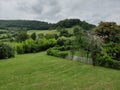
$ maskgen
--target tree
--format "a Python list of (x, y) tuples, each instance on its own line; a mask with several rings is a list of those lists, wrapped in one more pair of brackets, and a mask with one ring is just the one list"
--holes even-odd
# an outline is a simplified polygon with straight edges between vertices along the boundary
[(118, 60), (119, 62), (120, 58), (119, 56), (120, 52), (120, 46), (119, 48), (120, 44), (120, 25), (119, 27), (116, 23), (112, 22), (101, 22), (97, 28), (95, 30), (96, 35), (100, 37), (104, 42), (104, 47), (103, 45), (104, 50), (104, 54), (105, 52), (109, 57), (110, 55), (111, 59)]
[(100, 39), (95, 37), (96, 36), (93, 36), (91, 35), (88, 40), (89, 40), (88, 43), (88, 48), (87, 52), (90, 53), (91, 53), (92, 62), (93, 66), (95, 66), (97, 61), (98, 56), (101, 54), (102, 47), (102, 43)]
[(32, 32), (31, 38), (34, 40), (36, 40), (37, 36), (35, 32), (33, 34)]
[(29, 34), (28, 36), (27, 32), (21, 31), (23, 32), (19, 32), (16, 36), (16, 40), (17, 42), (21, 42), (27, 40), (29, 38)]
[(112, 22), (101, 22), (98, 27), (95, 28), (95, 34), (101, 38), (101, 40), (102, 38), (104, 42), (107, 43), (112, 42), (110, 41), (115, 42), (117, 43), (120, 42), (120, 28), (116, 23)]
[(69, 32), (67, 30), (63, 29), (60, 31), (60, 36), (70, 37), (69, 36)]

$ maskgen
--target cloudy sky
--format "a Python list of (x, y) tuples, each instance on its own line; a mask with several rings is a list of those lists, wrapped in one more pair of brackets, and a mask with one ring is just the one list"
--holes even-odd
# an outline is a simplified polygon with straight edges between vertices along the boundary
[(35, 20), (39, 20), (51, 22), (55, 22), (58, 21), (62, 19), (69, 18), (78, 18), (82, 20), (85, 20), (91, 23), (96, 24), (100, 22), (101, 21), (114, 21), (120, 24), (120, 0), (0, 0), (0, 19), (22, 19)]

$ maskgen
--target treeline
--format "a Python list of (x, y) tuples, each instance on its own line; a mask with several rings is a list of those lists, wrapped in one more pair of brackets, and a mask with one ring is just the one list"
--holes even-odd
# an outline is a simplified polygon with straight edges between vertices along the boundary
[(0, 29), (5, 29), (16, 28), (20, 28), (21, 30), (24, 29), (39, 30), (46, 30), (50, 28), (52, 24), (46, 23), (48, 22), (37, 21), (23, 20), (0, 20)]
[(95, 27), (95, 25), (90, 24), (85, 21), (82, 21), (78, 19), (64, 19), (66, 20), (62, 20), (56, 23), (51, 23), (39, 21), (25, 20), (0, 20), (0, 29), (5, 29), (18, 28), (22, 30), (22, 29), (26, 29), (30, 30), (28, 29), (33, 30), (42, 30), (55, 29), (59, 27), (66, 28), (70, 28), (77, 25), (81, 27), (86, 30), (89, 30)]

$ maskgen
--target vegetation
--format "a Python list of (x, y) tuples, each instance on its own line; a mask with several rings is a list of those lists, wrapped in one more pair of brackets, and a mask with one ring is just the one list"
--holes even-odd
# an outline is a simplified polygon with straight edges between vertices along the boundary
[(22, 20), (0, 20), (0, 28), (3, 29), (8, 29), (15, 28), (19, 28), (25, 30), (23, 29), (37, 30), (45, 30), (50, 28), (51, 24), (49, 24), (46, 22), (36, 21)]
[(0, 59), (4, 59), (14, 57), (15, 53), (14, 50), (15, 49), (10, 46), (6, 44), (0, 43)]
[[(54, 24), (50, 24), (45, 22), (35, 21), (13, 20), (3, 21), (5, 20), (0, 21), (0, 28), (4, 28), (0, 32), (0, 90), (57, 90), (120, 90), (120, 72), (117, 70), (107, 69), (109, 68), (120, 69), (120, 26), (113, 22), (101, 22), (97, 27), (84, 21), (80, 21), (79, 19), (66, 19)], [(94, 66), (90, 65), (81, 63), (86, 61), (90, 61), (87, 63), (95, 65)], [(71, 60), (77, 61), (78, 58), (80, 62), (75, 62)], [(99, 66), (107, 67), (108, 68), (97, 67)], [(34, 30), (28, 30), (32, 28)], [(44, 30), (38, 30), (42, 28)], [(69, 60), (62, 59), (64, 58)]]
[[(80, 52), (80, 54), (82, 49), (83, 53), (84, 51), (86, 55), (83, 55), (83, 57), (91, 58), (92, 60), (93, 65), (99, 65), (107, 67), (111, 67), (113, 68), (120, 69), (120, 64), (119, 66), (120, 58), (120, 28), (116, 23), (112, 22), (102, 22), (93, 30), (92, 30), (95, 26), (84, 21), (80, 21), (79, 19), (66, 19), (54, 24), (49, 24), (52, 25), (48, 28), (54, 28), (57, 30), (53, 30), (45, 31), (48, 33), (44, 33), (43, 31), (36, 32), (38, 33), (32, 31), (32, 33), (29, 31), (24, 29), (18, 30), (11, 30), (13, 31), (7, 30), (7, 31), (2, 30), (0, 31), (3, 36), (0, 37), (1, 38), (1, 42), (6, 42), (4, 43), (10, 42), (17, 43), (19, 44), (15, 45), (15, 49), (18, 54), (33, 53), (37, 52), (44, 51), (48, 50), (48, 55), (56, 56), (64, 58), (67, 56), (66, 51), (68, 50), (71, 54), (72, 58), (74, 58), (76, 52)], [(12, 24), (15, 24), (19, 26), (20, 24), (22, 28), (22, 26), (21, 23), (26, 25), (32, 23), (34, 27), (34, 25), (33, 23), (37, 22), (38, 24), (38, 21), (21, 21), (18, 23), (19, 19), (18, 21), (5, 21), (3, 20), (4, 23), (3, 24), (1, 20), (1, 25), (3, 25), (3, 27), (5, 23), (6, 27), (7, 27)], [(12, 27), (18, 27), (16, 26), (12, 25), (14, 26)], [(40, 23), (44, 23), (44, 24), (46, 23), (42, 22)], [(72, 27), (74, 28), (69, 28)], [(5, 57), (8, 58), (10, 57)], [(65, 54), (64, 52), (65, 50)]]
[(116, 23), (112, 22), (101, 22), (100, 24), (96, 29), (96, 34), (102, 39), (104, 44), (103, 43), (102, 50), (102, 51), (100, 55), (99, 56), (98, 58), (97, 56), (98, 61), (97, 63), (102, 66), (116, 68), (116, 69), (120, 69), (120, 28)]
[(32, 53), (43, 51), (44, 51), (50, 48), (50, 47), (54, 47), (57, 43), (58, 42), (54, 39), (49, 39), (49, 40), (44, 38), (43, 39), (39, 39), (35, 41), (31, 39), (29, 39), (23, 42), (18, 44), (17, 46), (16, 44), (16, 50), (18, 54)]
[(62, 27), (63, 28), (70, 28), (77, 25), (81, 27), (86, 30), (90, 30), (96, 26), (91, 24), (90, 24), (85, 21), (82, 21), (78, 19), (64, 19), (66, 20), (62, 20), (57, 23), (53, 25), (53, 28), (57, 28), (58, 30)]
[(68, 52), (63, 51), (59, 50), (56, 46), (55, 48), (51, 48), (47, 50), (47, 55), (49, 55), (62, 58), (66, 58), (68, 56)]
[(37, 36), (35, 32), (31, 35), (31, 38), (34, 40), (36, 40)]

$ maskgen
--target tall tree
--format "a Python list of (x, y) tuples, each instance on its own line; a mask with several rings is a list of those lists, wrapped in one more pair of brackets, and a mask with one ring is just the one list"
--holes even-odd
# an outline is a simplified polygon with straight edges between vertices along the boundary
[(36, 40), (37, 36), (35, 32), (31, 34), (31, 38), (34, 40)]

